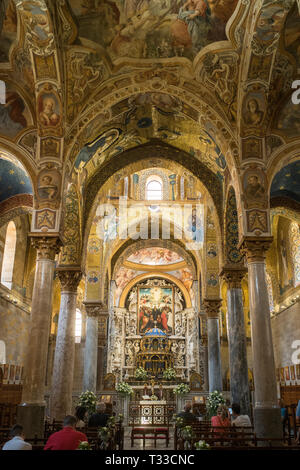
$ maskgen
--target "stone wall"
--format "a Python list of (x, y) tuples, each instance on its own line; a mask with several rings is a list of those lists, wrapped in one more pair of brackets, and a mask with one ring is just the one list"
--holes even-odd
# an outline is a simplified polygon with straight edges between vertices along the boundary
[[(296, 303), (271, 319), (274, 352), (276, 368), (280, 368), (293, 365), (292, 356), (295, 351), (292, 347), (293, 342), (297, 340), (300, 341), (300, 302)], [(294, 381), (290, 384), (300, 384), (299, 378), (297, 382)], [(297, 357), (300, 358), (300, 353)], [(298, 345), (297, 349), (299, 349)]]
[[(26, 349), (28, 342), (30, 322), (30, 313), (20, 306), (16, 305), (2, 297), (0, 299), (0, 340), (4, 340), (6, 347), (6, 363), (21, 365), (24, 365)], [(10, 294), (4, 294), (4, 289), (1, 289), (2, 296), (7, 295), (12, 295), (9, 290)], [(19, 305), (20, 301), (18, 301)]]

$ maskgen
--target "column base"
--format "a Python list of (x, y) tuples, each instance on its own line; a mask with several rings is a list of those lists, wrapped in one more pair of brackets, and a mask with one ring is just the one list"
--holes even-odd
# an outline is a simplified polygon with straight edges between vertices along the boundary
[(45, 405), (26, 404), (24, 405), (19, 405), (17, 409), (17, 422), (23, 426), (25, 437), (31, 439), (35, 437), (36, 434), (38, 438), (44, 438), (45, 414)]
[[(254, 408), (254, 430), (258, 438), (283, 438), (283, 432), (282, 425), (280, 408)], [(266, 445), (266, 443), (260, 443), (257, 445), (261, 446)]]

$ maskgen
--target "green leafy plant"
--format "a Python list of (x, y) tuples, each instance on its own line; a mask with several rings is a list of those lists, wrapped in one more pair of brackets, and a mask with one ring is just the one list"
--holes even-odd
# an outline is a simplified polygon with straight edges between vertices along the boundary
[(190, 392), (190, 390), (189, 386), (183, 383), (180, 384), (172, 390), (175, 395), (182, 396)]
[(215, 392), (211, 392), (207, 398), (206, 403), (207, 413), (210, 418), (216, 415), (218, 407), (221, 405), (225, 404), (225, 399), (221, 392), (217, 391), (213, 391)]
[(184, 441), (184, 448), (187, 449), (191, 449), (192, 445), (192, 441), (195, 437), (192, 426), (191, 426), (188, 425), (181, 428), (179, 433), (182, 438)]
[(195, 443), (195, 449), (198, 450), (211, 450), (211, 446), (206, 442), (203, 440), (201, 440)]
[(164, 371), (163, 376), (163, 378), (166, 380), (172, 380), (176, 379), (176, 373), (174, 369), (172, 368), (168, 368)]
[(92, 450), (90, 444), (89, 445), (88, 441), (80, 441), (79, 445), (78, 446), (77, 450)]
[(125, 382), (121, 382), (117, 385), (116, 390), (117, 392), (123, 395), (128, 396), (132, 395), (134, 393), (132, 387)]
[(85, 391), (79, 396), (79, 400), (78, 402), (79, 406), (85, 407), (90, 415), (95, 412), (96, 410), (97, 397), (96, 396), (92, 391)]
[(140, 367), (135, 370), (135, 378), (138, 380), (146, 380), (148, 375), (146, 371), (143, 367)]

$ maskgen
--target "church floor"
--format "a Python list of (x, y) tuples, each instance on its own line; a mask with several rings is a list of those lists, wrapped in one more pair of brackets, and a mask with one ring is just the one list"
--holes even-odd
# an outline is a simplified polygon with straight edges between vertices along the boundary
[[(145, 450), (173, 450), (174, 448), (173, 430), (171, 427), (170, 432), (170, 438), (168, 447), (166, 447), (166, 440), (164, 439), (159, 439), (157, 440), (156, 449), (154, 446), (154, 439), (146, 439), (145, 442)], [(142, 439), (138, 439), (134, 440), (134, 447), (131, 447), (131, 427), (127, 427), (125, 428), (124, 439), (124, 450), (143, 450), (143, 441)]]

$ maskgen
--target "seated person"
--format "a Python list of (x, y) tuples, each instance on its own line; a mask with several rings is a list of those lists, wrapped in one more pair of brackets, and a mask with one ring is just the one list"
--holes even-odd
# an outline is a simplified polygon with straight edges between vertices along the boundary
[(9, 434), (13, 437), (12, 438), (4, 444), (2, 450), (32, 450), (32, 445), (24, 441), (25, 437), (25, 436), (23, 432), (23, 426), (19, 424), (15, 424), (12, 428)]
[(241, 415), (240, 412), (240, 405), (236, 403), (233, 403), (232, 406), (232, 424), (233, 426), (242, 427), (251, 427), (251, 423), (250, 419), (248, 415)]
[(105, 427), (107, 423), (109, 416), (105, 413), (106, 409), (106, 404), (102, 402), (98, 404), (96, 409), (96, 413), (92, 414), (88, 422), (88, 426), (91, 427)]
[(192, 406), (191, 402), (187, 402), (184, 407), (184, 411), (177, 414), (177, 417), (183, 418), (184, 422), (187, 423), (197, 422), (197, 419), (195, 415), (191, 412)]
[(88, 441), (87, 437), (85, 434), (75, 430), (77, 419), (75, 416), (69, 415), (65, 417), (63, 425), (63, 429), (50, 435), (46, 444), (43, 450), (77, 450), (80, 443), (84, 441)]
[(227, 428), (231, 426), (230, 419), (229, 421), (228, 414), (228, 408), (224, 405), (220, 405), (217, 410), (217, 415), (212, 417), (211, 419), (211, 423), (213, 428), (213, 431), (221, 434), (225, 434), (226, 430), (222, 428)]

